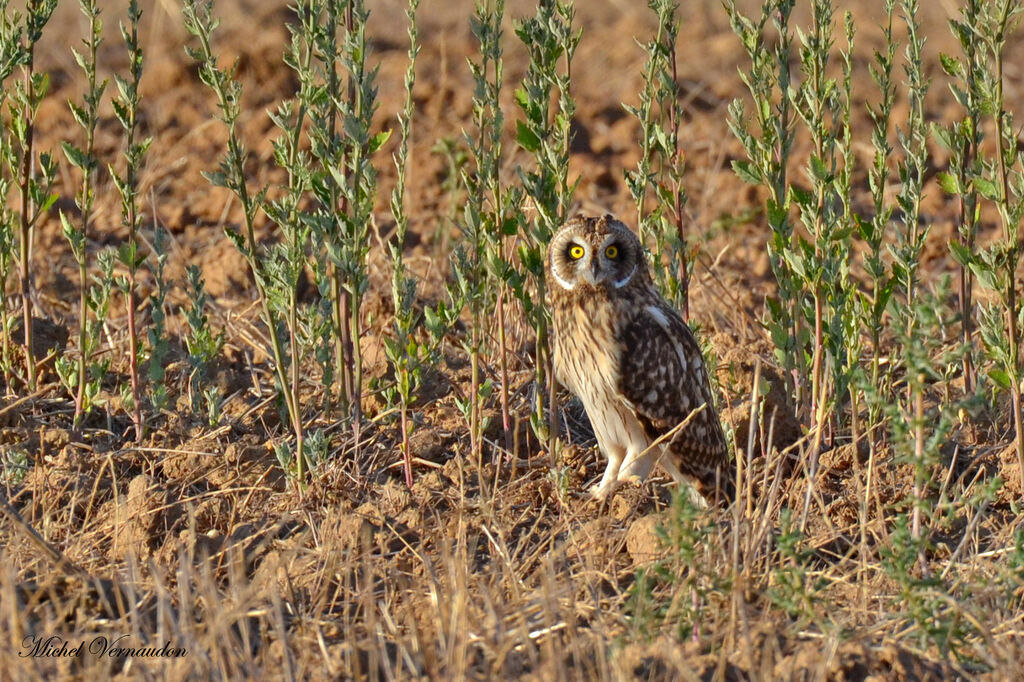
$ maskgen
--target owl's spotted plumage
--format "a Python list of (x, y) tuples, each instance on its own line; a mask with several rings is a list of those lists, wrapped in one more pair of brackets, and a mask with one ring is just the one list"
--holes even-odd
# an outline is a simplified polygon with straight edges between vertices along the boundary
[[(611, 494), (620, 482), (646, 479), (654, 463), (660, 460), (675, 480), (696, 482), (706, 496), (717, 488), (728, 499), (732, 494), (733, 482), (724, 435), (714, 407), (704, 361), (689, 327), (654, 288), (639, 239), (623, 224), (610, 216), (599, 218), (575, 218), (562, 227), (549, 242), (547, 257), (547, 300), (553, 319), (555, 368), (558, 379), (582, 400), (609, 465), (593, 493), (600, 500)], [(660, 445), (651, 444), (668, 433)]]

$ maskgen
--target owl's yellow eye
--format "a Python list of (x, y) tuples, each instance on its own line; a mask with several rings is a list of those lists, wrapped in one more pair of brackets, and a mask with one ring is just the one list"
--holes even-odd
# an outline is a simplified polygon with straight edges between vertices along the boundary
[(616, 259), (619, 254), (618, 248), (614, 245), (610, 245), (605, 249), (605, 254), (608, 259)]
[(569, 250), (569, 255), (573, 260), (577, 260), (583, 257), (584, 253), (584, 248), (579, 245), (573, 245)]

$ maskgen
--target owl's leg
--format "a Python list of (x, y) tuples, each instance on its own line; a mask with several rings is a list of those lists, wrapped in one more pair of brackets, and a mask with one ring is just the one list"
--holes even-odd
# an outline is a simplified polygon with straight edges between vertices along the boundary
[(645, 432), (643, 427), (634, 415), (630, 414), (625, 420), (627, 435), (625, 444), (626, 456), (618, 473), (617, 480), (621, 483), (631, 482), (639, 484), (646, 480), (653, 466), (657, 462), (663, 451), (663, 445), (651, 446), (651, 440)]
[(614, 491), (618, 485), (618, 479), (619, 471), (623, 461), (625, 453), (622, 449), (615, 448), (601, 449), (608, 455), (608, 464), (600, 482), (590, 490), (592, 497), (597, 500), (602, 501), (608, 498)]
[(641, 483), (646, 480), (655, 462), (662, 451), (662, 446), (657, 446), (646, 451), (630, 452), (625, 459), (618, 473), (617, 480), (621, 483), (630, 482)]

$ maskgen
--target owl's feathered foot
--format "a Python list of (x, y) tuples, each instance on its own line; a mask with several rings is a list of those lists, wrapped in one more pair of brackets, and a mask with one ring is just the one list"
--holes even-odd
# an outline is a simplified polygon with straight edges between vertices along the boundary
[(591, 496), (596, 500), (603, 501), (609, 498), (617, 488), (619, 484), (619, 474), (623, 459), (623, 455), (613, 455), (610, 456), (604, 473), (600, 482), (590, 489)]
[(617, 475), (617, 481), (620, 483), (630, 483), (641, 484), (646, 481), (652, 469), (656, 459), (655, 453), (651, 452), (638, 457), (627, 457)]
[(618, 487), (618, 481), (613, 479), (610, 481), (605, 481), (603, 478), (600, 483), (591, 487), (589, 491), (592, 498), (599, 502), (603, 502), (610, 498)]

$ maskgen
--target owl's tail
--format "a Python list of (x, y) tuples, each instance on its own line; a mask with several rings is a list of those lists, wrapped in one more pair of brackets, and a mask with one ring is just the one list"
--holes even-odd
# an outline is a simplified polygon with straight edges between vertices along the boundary
[(661, 460), (663, 465), (670, 475), (679, 483), (686, 486), (703, 501), (699, 506), (716, 507), (724, 509), (730, 507), (735, 500), (736, 496), (735, 469), (729, 464), (724, 463), (717, 466), (696, 471), (691, 468), (681, 471), (672, 457), (666, 457)]
[(702, 491), (711, 505), (726, 508), (736, 501), (736, 470), (730, 463), (726, 463), (716, 467), (701, 477)]

